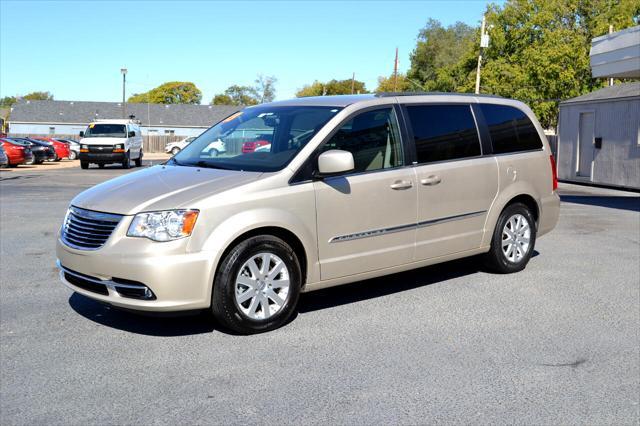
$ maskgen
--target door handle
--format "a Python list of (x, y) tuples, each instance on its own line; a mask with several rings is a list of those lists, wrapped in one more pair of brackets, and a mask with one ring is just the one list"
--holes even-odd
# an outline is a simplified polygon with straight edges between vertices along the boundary
[(436, 175), (432, 175), (425, 178), (420, 181), (421, 185), (430, 186), (436, 185), (440, 183), (442, 179), (438, 176)]
[(402, 190), (411, 188), (414, 184), (410, 181), (397, 181), (390, 185), (391, 190), (392, 189), (397, 190)]

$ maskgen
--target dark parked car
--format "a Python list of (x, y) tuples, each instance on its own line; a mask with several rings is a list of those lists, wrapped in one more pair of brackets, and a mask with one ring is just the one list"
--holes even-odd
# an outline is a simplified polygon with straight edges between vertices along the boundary
[(45, 161), (55, 161), (56, 155), (55, 148), (46, 142), (39, 140), (29, 138), (15, 137), (10, 139), (26, 143), (30, 145), (34, 153), (35, 159), (35, 163), (40, 164)]
[(9, 163), (7, 155), (2, 144), (0, 142), (0, 168), (8, 167), (9, 165)]
[(33, 159), (32, 164), (41, 164), (46, 161), (53, 161), (55, 158), (55, 153), (52, 147), (44, 143), (26, 138), (5, 138), (8, 140), (13, 141), (27, 147), (29, 147), (33, 155)]

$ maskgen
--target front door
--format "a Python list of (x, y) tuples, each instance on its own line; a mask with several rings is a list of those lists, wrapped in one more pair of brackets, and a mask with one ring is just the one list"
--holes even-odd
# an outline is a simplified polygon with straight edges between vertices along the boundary
[(480, 247), (484, 232), (484, 226), (487, 215), (498, 189), (498, 172), (496, 160), (492, 157), (482, 157), (479, 139), (470, 105), (408, 105), (406, 109), (416, 148), (418, 199), (418, 211), (415, 260), (423, 260), (465, 251)]
[(404, 167), (404, 158), (396, 114), (391, 106), (360, 113), (343, 125), (333, 137), (325, 143), (321, 150), (338, 149), (349, 151), (354, 155), (355, 170), (346, 174), (315, 182), (314, 187), (316, 196), (318, 245), (322, 280), (337, 278), (408, 263), (412, 260), (414, 247), (417, 196), (413, 169)]
[(594, 112), (586, 112), (580, 114), (579, 125), (577, 167), (577, 176), (591, 178), (592, 164), (594, 156)]

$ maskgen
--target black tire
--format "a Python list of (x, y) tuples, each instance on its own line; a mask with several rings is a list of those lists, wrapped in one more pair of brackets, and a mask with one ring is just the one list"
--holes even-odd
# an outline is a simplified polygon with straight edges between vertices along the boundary
[[(302, 275), (299, 261), (291, 247), (284, 241), (276, 237), (268, 235), (263, 235), (250, 238), (241, 242), (229, 251), (218, 267), (214, 280), (211, 309), (214, 316), (220, 324), (235, 332), (242, 334), (254, 334), (268, 331), (278, 328), (287, 322), (295, 312), (302, 282)], [(263, 252), (272, 253), (282, 259), (289, 272), (290, 285), (288, 295), (281, 309), (269, 318), (262, 320), (251, 319), (242, 312), (238, 306), (235, 296), (235, 280), (243, 264), (253, 256)]]
[(125, 154), (125, 158), (122, 163), (122, 168), (124, 169), (128, 169), (131, 167), (130, 156), (130, 152), (128, 152)]
[(81, 161), (80, 163), (81, 169), (88, 169), (89, 167), (89, 163), (85, 161)]
[(61, 157), (60, 159), (56, 154), (56, 156), (54, 160), (55, 162), (59, 162), (61, 161)]
[[(537, 229), (534, 217), (529, 207), (521, 203), (514, 203), (509, 205), (502, 211), (495, 227), (489, 252), (485, 254), (485, 264), (488, 269), (494, 272), (506, 274), (520, 271), (525, 268), (531, 257), (535, 246)], [(503, 250), (503, 230), (509, 219), (517, 215), (522, 215), (528, 223), (530, 231), (529, 240), (529, 245), (525, 252), (520, 259), (515, 261), (509, 260)]]
[(178, 147), (174, 147), (173, 149), (172, 147), (171, 154), (175, 156), (176, 154), (180, 152), (180, 148)]
[(141, 167), (142, 165), (143, 152), (144, 151), (140, 150), (139, 157), (136, 159), (134, 161), (136, 167)]
[(98, 163), (98, 167), (101, 169), (103, 169), (105, 166), (105, 164), (103, 163)]

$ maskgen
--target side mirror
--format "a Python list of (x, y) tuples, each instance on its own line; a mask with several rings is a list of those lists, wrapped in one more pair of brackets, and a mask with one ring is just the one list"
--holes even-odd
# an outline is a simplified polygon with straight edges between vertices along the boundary
[(352, 153), (344, 150), (330, 150), (322, 153), (318, 158), (318, 171), (315, 176), (319, 178), (328, 177), (350, 171), (354, 169), (354, 159)]
[(85, 133), (84, 131), (80, 131), (79, 133), (79, 137), (83, 138)]
[(135, 137), (135, 131), (129, 131), (128, 133), (128, 137)]

